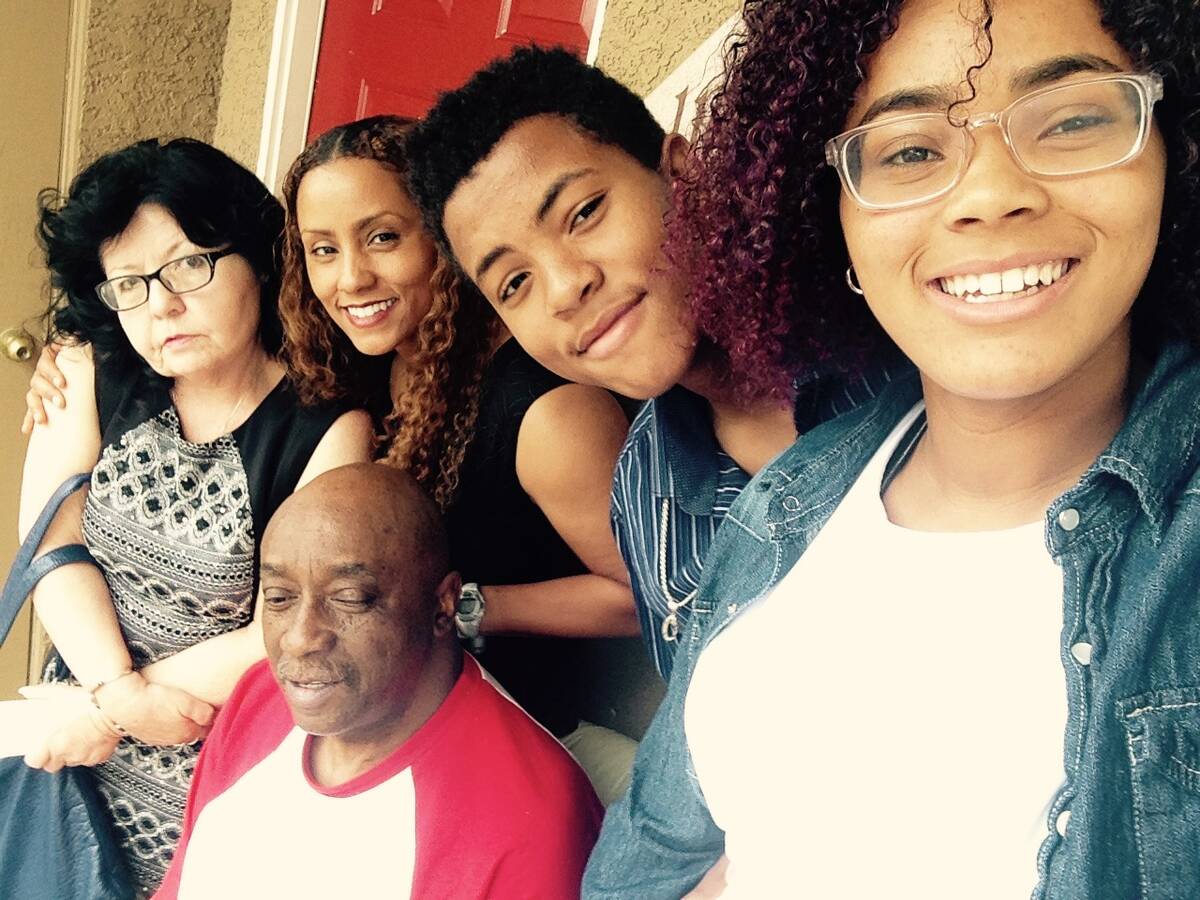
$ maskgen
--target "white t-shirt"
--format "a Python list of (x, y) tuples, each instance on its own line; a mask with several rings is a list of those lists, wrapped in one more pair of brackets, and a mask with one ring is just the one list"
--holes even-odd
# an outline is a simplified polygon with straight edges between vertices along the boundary
[(806, 552), (770, 595), (732, 622), (700, 656), (686, 702), (685, 729), (699, 781), (713, 818), (726, 833), (728, 898), (1026, 898), (1036, 882), (1036, 852), (1046, 834), (1048, 805), (1064, 778), (1065, 675), (1060, 657), (1063, 576), (1045, 548), (1042, 521), (1009, 530), (960, 533), (918, 532), (889, 522), (880, 495), (884, 468), (920, 410), (919, 405), (895, 429)]

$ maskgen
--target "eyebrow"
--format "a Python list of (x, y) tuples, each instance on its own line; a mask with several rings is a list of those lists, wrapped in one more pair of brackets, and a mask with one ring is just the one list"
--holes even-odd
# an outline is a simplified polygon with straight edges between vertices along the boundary
[[(194, 250), (178, 255), (184, 246), (192, 242), (186, 238), (178, 241), (165, 250), (163, 254), (165, 264), (194, 254), (199, 251)], [(112, 269), (113, 277), (136, 272), (135, 266), (129, 265), (119, 265)], [(193, 245), (191, 246), (197, 247), (200, 245)], [(136, 274), (145, 274), (139, 272)]]
[[(411, 225), (411, 220), (407, 217), (400, 213), (386, 210), (360, 218), (351, 225), (352, 231), (359, 231), (378, 220), (393, 216), (405, 225)], [(301, 229), (301, 235), (331, 235), (332, 231), (325, 229)]]
[[(552, 183), (546, 191), (535, 215), (536, 224), (541, 225), (565, 188), (575, 181), (585, 176), (596, 172), (595, 168), (585, 168), (562, 174)], [(501, 245), (494, 248), (483, 257), (475, 270), (474, 280), (478, 283), (490, 267), (506, 253), (513, 252), (513, 248), (509, 245)]]
[[(1091, 54), (1073, 54), (1053, 58), (1019, 70), (1009, 79), (1012, 90), (1028, 90), (1047, 85), (1077, 72), (1120, 72), (1122, 68), (1108, 60)], [(943, 85), (929, 85), (900, 90), (883, 96), (869, 106), (857, 125), (863, 125), (885, 113), (906, 110), (924, 110), (934, 108), (948, 108), (960, 99), (957, 86)]]

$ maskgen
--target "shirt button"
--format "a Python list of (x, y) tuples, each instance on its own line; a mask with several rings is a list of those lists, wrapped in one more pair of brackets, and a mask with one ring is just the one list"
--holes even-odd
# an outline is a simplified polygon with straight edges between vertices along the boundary
[(1081, 641), (1072, 645), (1070, 649), (1072, 655), (1078, 663), (1085, 666), (1089, 665), (1092, 659), (1093, 647), (1089, 642)]
[(1077, 509), (1071, 508), (1066, 508), (1059, 512), (1057, 519), (1059, 526), (1065, 531), (1070, 532), (1076, 529), (1080, 522), (1080, 515)]
[(1071, 815), (1070, 809), (1064, 809), (1057, 817), (1055, 823), (1056, 830), (1061, 837), (1065, 838), (1067, 835), (1068, 826)]

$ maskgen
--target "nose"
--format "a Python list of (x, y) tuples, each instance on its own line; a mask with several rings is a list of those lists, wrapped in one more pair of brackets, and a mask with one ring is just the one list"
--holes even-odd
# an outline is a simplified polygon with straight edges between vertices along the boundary
[(331, 649), (335, 641), (335, 634), (324, 613), (323, 605), (318, 600), (308, 597), (303, 597), (291, 606), (286, 623), (280, 638), (280, 649), (287, 656), (297, 658)]
[(338, 276), (338, 290), (343, 293), (352, 294), (362, 290), (373, 283), (373, 273), (366, 260), (356, 249), (350, 248), (341, 254)]
[(569, 316), (572, 312), (586, 304), (588, 300), (602, 285), (604, 280), (603, 271), (596, 262), (570, 250), (565, 250), (548, 259), (542, 274), (546, 309), (549, 314), (556, 317)]
[(149, 282), (147, 305), (152, 315), (157, 318), (166, 318), (178, 314), (184, 310), (185, 302), (181, 296), (171, 291), (158, 278)]
[(999, 128), (987, 127), (973, 132), (974, 142), (966, 167), (958, 183), (950, 193), (943, 209), (946, 225), (953, 230), (982, 227), (1035, 218), (1045, 212), (1049, 202), (1045, 184), (1022, 169), (1012, 155)]

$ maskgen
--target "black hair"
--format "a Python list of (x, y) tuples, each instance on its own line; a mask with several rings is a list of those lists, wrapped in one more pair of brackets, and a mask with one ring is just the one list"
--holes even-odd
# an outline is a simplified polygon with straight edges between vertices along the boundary
[(453, 192), (513, 126), (526, 119), (541, 115), (562, 116), (595, 140), (623, 150), (647, 168), (657, 171), (665, 132), (648, 111), (641, 98), (620, 83), (562, 49), (526, 46), (476, 72), (462, 87), (443, 94), (408, 140), (411, 188), (431, 233), (449, 256), (449, 248), (442, 222), (445, 203)]
[(277, 307), (279, 283), (278, 247), (283, 225), (283, 208), (256, 176), (216, 148), (191, 138), (168, 140), (148, 139), (101, 156), (74, 178), (65, 197), (51, 188), (40, 193), (37, 234), (50, 275), (51, 301), (47, 316), (49, 338), (91, 344), (97, 356), (117, 374), (139, 372), (159, 378), (133, 349), (120, 326), (117, 314), (98, 298), (94, 287), (105, 279), (99, 252), (105, 242), (123, 233), (142, 204), (156, 203), (170, 212), (190, 241), (204, 247), (230, 246), (249, 263), (261, 283), (259, 339), (266, 352), (276, 355), (282, 346), (282, 328)]

